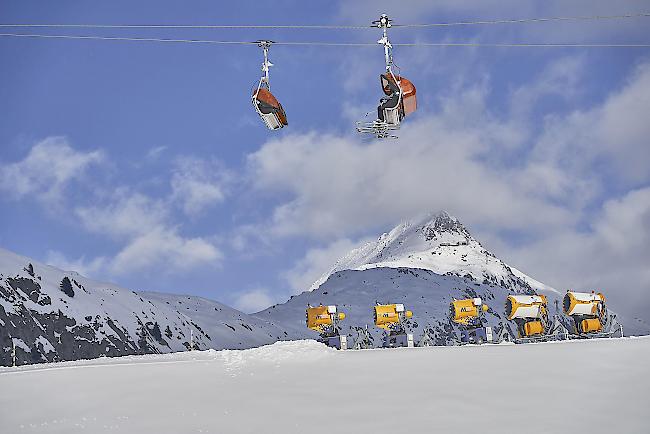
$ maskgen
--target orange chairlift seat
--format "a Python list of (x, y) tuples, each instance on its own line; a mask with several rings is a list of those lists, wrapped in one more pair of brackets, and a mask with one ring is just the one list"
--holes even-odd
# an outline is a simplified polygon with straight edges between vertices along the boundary
[(387, 71), (387, 73), (379, 75), (383, 92), (386, 96), (381, 99), (378, 108), (378, 120), (384, 122), (389, 125), (399, 125), (404, 117), (412, 113), (417, 109), (416, 94), (416, 89), (412, 82), (403, 77), (395, 76), (391, 71)]
[(273, 94), (266, 88), (259, 86), (252, 96), (252, 102), (258, 114), (269, 129), (273, 130), (282, 128), (288, 124), (286, 114), (282, 106)]
[(272, 42), (270, 41), (259, 41), (259, 46), (263, 48), (264, 54), (264, 61), (262, 65), (263, 74), (259, 81), (258, 85), (252, 95), (252, 103), (256, 111), (264, 123), (270, 130), (274, 130), (282, 128), (288, 124), (286, 114), (282, 106), (274, 95), (270, 92), (269, 75), (269, 67), (274, 65), (268, 59), (268, 50)]

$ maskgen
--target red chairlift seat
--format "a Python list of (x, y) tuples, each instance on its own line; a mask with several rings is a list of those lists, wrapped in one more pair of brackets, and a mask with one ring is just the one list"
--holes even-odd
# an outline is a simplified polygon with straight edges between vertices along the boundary
[(254, 92), (252, 96), (252, 103), (256, 111), (269, 129), (274, 130), (282, 128), (288, 125), (286, 114), (282, 106), (272, 93), (266, 88), (260, 85)]
[(391, 72), (380, 75), (380, 80), (383, 92), (387, 96), (382, 98), (378, 110), (378, 119), (386, 124), (395, 126), (399, 125), (404, 117), (412, 113), (417, 109), (416, 94), (416, 89), (412, 82), (403, 77), (396, 76)]

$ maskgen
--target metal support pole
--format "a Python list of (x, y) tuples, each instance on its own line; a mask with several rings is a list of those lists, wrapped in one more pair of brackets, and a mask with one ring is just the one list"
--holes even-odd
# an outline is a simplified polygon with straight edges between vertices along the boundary
[(382, 14), (379, 20), (372, 22), (382, 29), (383, 35), (381, 39), (376, 42), (384, 46), (384, 50), (386, 67), (387, 72), (391, 72), (392, 62), (392, 56), (390, 51), (392, 46), (388, 38), (387, 31), (388, 28), (391, 27), (391, 21), (386, 14)]
[(264, 77), (263, 77), (262, 81), (266, 83), (270, 91), (269, 68), (274, 65), (268, 60), (268, 52), (271, 45), (272, 41), (263, 40), (258, 42), (258, 46), (260, 46), (263, 50), (264, 61), (261, 68), (264, 73)]
[(388, 41), (387, 33), (387, 29), (385, 26), (383, 29), (383, 40), (384, 38), (386, 42), (384, 45), (386, 68), (388, 70), (390, 69), (391, 61), (389, 48), (390, 44)]
[(12, 342), (12, 366), (15, 367), (16, 367), (16, 350), (14, 338), (13, 337), (11, 338)]

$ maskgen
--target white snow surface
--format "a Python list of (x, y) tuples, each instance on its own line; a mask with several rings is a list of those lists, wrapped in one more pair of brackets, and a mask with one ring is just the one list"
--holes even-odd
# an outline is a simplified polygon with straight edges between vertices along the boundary
[(509, 344), (456, 347), (437, 347), (350, 351), (336, 351), (313, 341), (280, 342), (257, 349), (191, 352), (45, 364), (0, 369), (0, 416), (2, 432), (13, 433), (263, 433), (457, 432), (460, 426), (481, 434), (536, 433), (648, 433), (646, 392), (650, 389), (647, 361), (650, 356), (650, 337), (641, 337), (517, 345)]

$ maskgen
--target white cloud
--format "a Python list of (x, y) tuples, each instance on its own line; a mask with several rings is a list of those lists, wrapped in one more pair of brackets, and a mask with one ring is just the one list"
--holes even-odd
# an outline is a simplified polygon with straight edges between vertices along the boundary
[(292, 289), (294, 294), (298, 294), (309, 289), (316, 280), (332, 269), (338, 259), (353, 249), (358, 247), (363, 244), (367, 243), (371, 239), (365, 239), (358, 241), (354, 241), (344, 238), (332, 242), (323, 247), (309, 249), (304, 256), (297, 262), (293, 268), (285, 272), (283, 276), (289, 283)]
[[(103, 235), (124, 243), (114, 257), (100, 256), (88, 260), (84, 255), (77, 259), (66, 258), (62, 253), (55, 251), (48, 252), (46, 261), (65, 269), (72, 269), (85, 274), (119, 275), (147, 269), (159, 269), (168, 272), (184, 271), (203, 264), (218, 265), (223, 255), (211, 240), (201, 237), (186, 237), (181, 235), (179, 226), (172, 221), (172, 203), (180, 201), (185, 211), (192, 214), (200, 211), (211, 203), (223, 199), (223, 191), (212, 181), (225, 179), (224, 170), (219, 166), (188, 159), (179, 160), (171, 181), (173, 191), (170, 198), (154, 198), (126, 187), (117, 188), (109, 197), (101, 198), (94, 204), (79, 205), (74, 210), (74, 214), (86, 230)], [(73, 149), (64, 137), (51, 137), (35, 144), (23, 161), (0, 166), (0, 188), (19, 198), (30, 194), (49, 203), (56, 199), (64, 200), (62, 194), (67, 185), (74, 180), (81, 180), (86, 178), (89, 168), (104, 161), (102, 151), (83, 152)], [(150, 155), (157, 155), (165, 149), (161, 147), (152, 150)]]
[(177, 234), (174, 229), (159, 227), (148, 231), (132, 239), (111, 261), (109, 267), (112, 274), (127, 274), (132, 272), (150, 268), (168, 271), (186, 271), (194, 267), (204, 264), (216, 265), (223, 255), (214, 245), (202, 238), (185, 238)]
[(637, 68), (621, 89), (611, 94), (603, 103), (588, 110), (578, 110), (563, 116), (556, 115), (547, 117), (544, 134), (540, 137), (531, 159), (536, 162), (542, 161), (562, 171), (576, 173), (581, 179), (607, 178), (608, 183), (614, 181), (630, 187), (650, 180), (648, 165), (650, 158), (650, 150), (647, 139), (650, 135), (650, 125), (647, 121), (647, 114), (650, 107), (650, 63), (644, 63)]
[(45, 262), (62, 270), (67, 271), (74, 271), (87, 277), (95, 277), (104, 270), (107, 261), (105, 257), (96, 257), (88, 261), (84, 255), (76, 259), (71, 259), (61, 252), (54, 250), (47, 251)]
[[(634, 190), (619, 198), (610, 200), (604, 204), (602, 216), (595, 224), (596, 233), (604, 240), (615, 254), (628, 253), (642, 258), (650, 255), (650, 187)], [(645, 264), (650, 268), (650, 263)]]
[(223, 257), (222, 253), (210, 240), (200, 237), (187, 238), (181, 235), (178, 227), (170, 223), (169, 202), (159, 199), (155, 199), (137, 192), (133, 192), (123, 187), (104, 203), (87, 207), (78, 207), (75, 212), (87, 230), (127, 242), (114, 257), (105, 261), (103, 265), (107, 271), (113, 275), (125, 274), (147, 269), (159, 269), (168, 272), (186, 271), (192, 268), (205, 264), (217, 265)]
[(514, 90), (510, 96), (512, 108), (512, 114), (516, 116), (521, 121), (528, 120), (532, 109), (536, 106), (540, 99), (550, 96), (556, 96), (568, 100), (575, 97), (579, 90), (579, 84), (586, 66), (585, 55), (572, 56), (562, 57), (549, 63), (538, 75), (538, 79), (531, 82), (527, 82), (522, 86)]
[(146, 155), (146, 158), (151, 161), (154, 161), (160, 158), (160, 157), (167, 148), (167, 146), (157, 146), (149, 149)]
[(153, 229), (164, 225), (169, 216), (169, 211), (165, 202), (161, 200), (157, 200), (137, 192), (133, 192), (127, 188), (118, 188), (106, 203), (92, 206), (80, 206), (75, 209), (75, 213), (81, 221), (85, 228), (93, 232), (118, 238), (131, 237), (148, 233)]
[(234, 303), (235, 308), (246, 313), (253, 313), (258, 312), (274, 304), (274, 299), (266, 288), (256, 288), (251, 290), (243, 292), (238, 295)]
[(226, 191), (232, 180), (232, 174), (216, 161), (207, 161), (191, 158), (183, 158), (178, 160), (171, 180), (172, 192), (172, 200), (180, 203), (185, 214), (189, 216), (196, 216), (208, 208), (223, 201), (226, 196)]
[(50, 202), (60, 199), (65, 188), (71, 181), (83, 179), (91, 166), (101, 163), (104, 159), (104, 154), (100, 151), (83, 152), (73, 149), (65, 137), (49, 137), (35, 144), (23, 160), (15, 163), (0, 165), (0, 189), (5, 190), (11, 196), (18, 198), (28, 195), (34, 195), (37, 199)]

